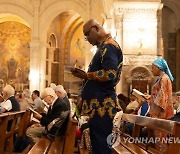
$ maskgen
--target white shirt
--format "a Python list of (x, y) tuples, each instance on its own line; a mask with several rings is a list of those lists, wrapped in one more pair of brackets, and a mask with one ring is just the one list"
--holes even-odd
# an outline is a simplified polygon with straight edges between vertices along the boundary
[(1, 103), (1, 107), (5, 108), (6, 111), (10, 111), (12, 108), (12, 104), (10, 100), (7, 100)]

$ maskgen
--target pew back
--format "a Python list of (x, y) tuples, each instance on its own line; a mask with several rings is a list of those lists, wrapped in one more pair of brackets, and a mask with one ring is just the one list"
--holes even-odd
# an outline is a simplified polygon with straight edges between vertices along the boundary
[[(142, 116), (135, 115), (131, 114), (127, 114), (123, 113), (121, 121), (122, 121), (122, 124), (120, 138), (120, 145), (114, 148), (115, 153), (120, 153), (120, 148), (121, 150), (124, 148), (130, 152), (131, 153), (139, 153), (137, 154), (146, 153), (161, 153), (154, 148), (156, 147), (153, 147), (151, 142), (141, 142), (142, 140), (136, 140), (137, 139), (142, 139), (140, 136), (140, 134), (142, 130), (142, 128), (146, 128), (148, 134), (146, 139), (149, 139), (153, 137), (153, 132), (156, 130), (168, 133), (170, 135), (169, 139), (172, 139), (172, 142), (173, 143), (168, 144), (168, 153), (180, 153), (180, 147), (178, 141), (178, 140), (180, 137), (180, 123), (174, 121), (161, 119), (154, 118)], [(131, 136), (128, 134), (126, 134), (126, 129), (127, 123), (132, 123), (133, 125), (132, 136)], [(144, 140), (145, 141), (151, 141), (149, 140)], [(132, 142), (135, 141), (137, 142)], [(173, 142), (174, 141), (175, 139), (175, 142)], [(131, 142), (130, 140), (131, 138)]]
[(75, 133), (77, 122), (76, 120), (72, 119), (72, 115), (70, 115), (69, 118), (66, 131), (65, 136), (59, 137), (49, 138), (46, 136), (42, 136), (39, 140), (31, 149), (28, 153), (29, 154), (37, 154), (35, 153), (41, 154), (45, 153), (50, 154), (69, 154), (74, 153), (75, 135)]
[(0, 149), (0, 153), (4, 153), (5, 149), (5, 146), (8, 146), (9, 153), (12, 153), (14, 146), (13, 144), (14, 134), (18, 132), (18, 133), (22, 135), (25, 130), (24, 131), (25, 127), (24, 128), (25, 117), (26, 111), (19, 111), (17, 112), (7, 112), (0, 115), (0, 142), (1, 140)]

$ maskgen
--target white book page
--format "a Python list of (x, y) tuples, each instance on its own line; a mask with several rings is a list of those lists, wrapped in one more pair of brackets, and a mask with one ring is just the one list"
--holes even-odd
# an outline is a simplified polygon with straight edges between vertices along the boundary
[(40, 114), (38, 112), (33, 109), (29, 107), (29, 110), (36, 114)]
[(33, 121), (37, 123), (40, 123), (40, 121), (34, 117), (33, 118), (33, 114), (31, 114), (31, 118), (30, 121)]
[(143, 93), (136, 89), (133, 89), (133, 92), (137, 93), (138, 95), (145, 96)]

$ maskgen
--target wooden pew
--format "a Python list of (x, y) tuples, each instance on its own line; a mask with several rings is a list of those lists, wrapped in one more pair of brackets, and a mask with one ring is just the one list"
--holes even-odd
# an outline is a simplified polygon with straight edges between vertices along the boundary
[[(26, 110), (19, 120), (18, 124), (16, 125), (15, 132), (16, 138), (26, 139), (26, 131), (29, 126), (30, 126), (31, 112), (28, 110)], [(30, 150), (31, 146), (30, 144), (20, 153), (24, 154), (23, 153), (25, 154)]]
[(74, 152), (75, 134), (75, 133), (77, 122), (76, 120), (72, 119), (72, 115), (70, 115), (69, 118), (66, 131), (65, 136), (51, 138), (45, 137), (47, 136), (42, 136), (39, 140), (31, 149), (28, 153), (29, 154), (44, 154), (42, 153), (51, 154), (73, 154)]
[(45, 136), (42, 136), (39, 140), (31, 149), (28, 153), (29, 154), (43, 154), (48, 152), (51, 144), (51, 140)]
[(7, 116), (8, 118), (8, 114), (4, 113), (5, 114), (0, 114), (0, 142), (1, 140), (0, 147), (0, 153), (4, 153), (5, 143), (6, 139), (6, 135), (5, 137), (7, 126), (8, 120)]
[(15, 133), (16, 132), (17, 133), (17, 137), (26, 137), (26, 131), (28, 127), (30, 124), (30, 122), (31, 114), (29, 110), (27, 110), (23, 113), (25, 114), (22, 114), (20, 120), (19, 118), (19, 122), (17, 126), (16, 127)]
[(0, 115), (0, 142), (1, 140), (0, 147), (0, 153), (4, 153), (5, 149), (5, 146), (9, 148), (7, 148), (10, 154), (11, 152), (12, 154), (14, 148), (13, 141), (14, 137), (13, 139), (15, 133), (19, 132), (19, 134), (21, 134), (26, 131), (25, 130), (24, 124), (25, 120), (24, 118), (26, 113), (26, 111), (20, 111), (16, 112), (10, 112), (4, 113)]
[[(139, 154), (156, 153), (161, 153), (158, 151), (147, 142), (147, 145), (146, 143), (138, 142), (133, 143), (132, 140), (130, 141), (132, 142), (128, 142), (128, 139), (138, 139), (137, 137), (140, 137), (140, 132), (142, 127), (144, 127), (148, 128), (148, 136), (149, 138), (153, 136), (153, 134), (152, 136), (154, 130), (157, 130), (165, 132), (171, 135), (171, 137), (176, 137), (173, 139), (178, 139), (178, 137), (180, 142), (180, 123), (169, 120), (160, 119), (147, 117), (134, 115), (130, 114), (124, 114), (123, 112), (122, 119), (123, 124), (122, 126), (120, 136), (119, 134), (120, 140), (120, 144), (117, 146), (113, 148), (115, 154), (116, 153), (135, 153)], [(176, 154), (180, 153), (180, 144), (176, 143), (170, 143), (168, 146), (168, 154)], [(134, 124), (132, 137), (129, 135), (125, 133), (126, 125), (127, 122), (133, 123)]]

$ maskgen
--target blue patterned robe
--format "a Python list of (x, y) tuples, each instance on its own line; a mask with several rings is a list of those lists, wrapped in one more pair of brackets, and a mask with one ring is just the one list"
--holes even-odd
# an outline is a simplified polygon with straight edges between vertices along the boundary
[(96, 114), (97, 114), (101, 117), (102, 117), (107, 113), (112, 119), (113, 117), (117, 111), (118, 106), (117, 105), (116, 100), (116, 96), (115, 87), (119, 80), (122, 68), (122, 64), (123, 58), (122, 52), (118, 44), (113, 40), (111, 36), (109, 36), (98, 48), (96, 53), (93, 58), (89, 66), (88, 73), (87, 72), (88, 78), (89, 79), (84, 82), (84, 86), (82, 92), (83, 105), (82, 109), (82, 113), (84, 114), (88, 114), (91, 118)]

